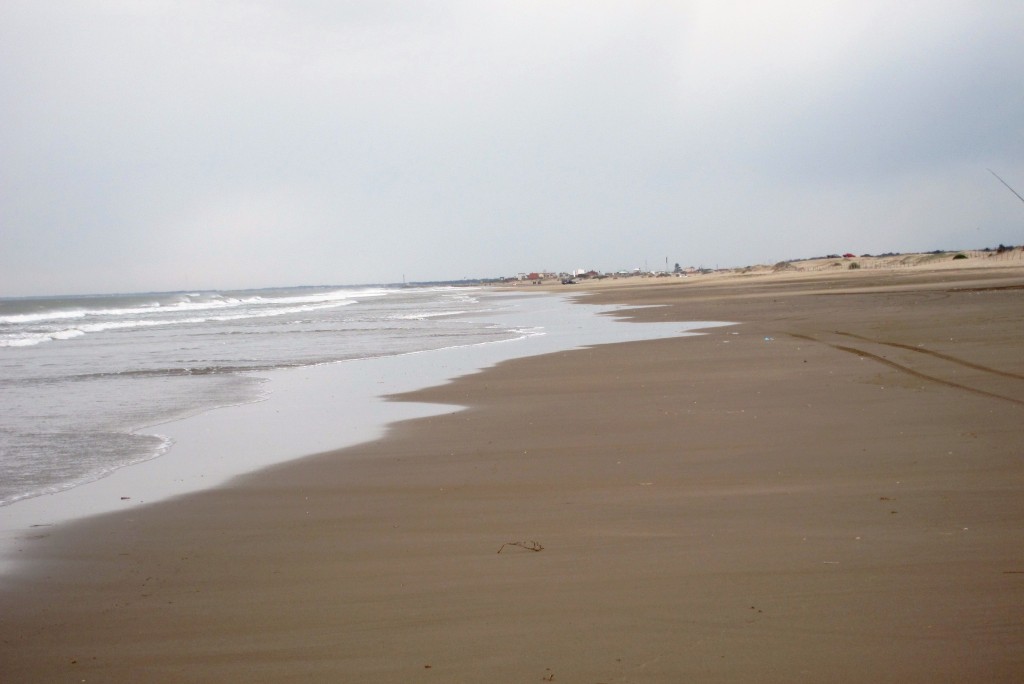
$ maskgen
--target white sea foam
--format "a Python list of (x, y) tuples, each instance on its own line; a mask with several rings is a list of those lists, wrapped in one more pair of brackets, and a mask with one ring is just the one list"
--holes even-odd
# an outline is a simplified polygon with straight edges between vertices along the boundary
[(454, 310), (456, 311), (423, 312), (408, 314), (396, 314), (390, 317), (390, 320), (419, 320), (442, 317), (463, 315), (469, 312), (465, 310)]
[(67, 311), (55, 311), (26, 314), (0, 315), (0, 325), (16, 325), (49, 321), (58, 320), (79, 319), (87, 316), (89, 312), (84, 310), (71, 310)]
[(80, 330), (76, 328), (72, 328), (45, 333), (23, 333), (4, 339), (0, 339), (0, 347), (25, 347), (32, 346), (57, 339), (67, 340), (84, 335), (85, 331)]
[(381, 287), (362, 289), (338, 289), (314, 294), (273, 296), (263, 295), (240, 297), (216, 293), (195, 293), (175, 295), (153, 295), (163, 299), (155, 299), (124, 307), (107, 307), (56, 309), (28, 313), (0, 314), (0, 325), (19, 325), (57, 321), (96, 318), (129, 317), (139, 315), (146, 317), (163, 315), (176, 312), (193, 312), (248, 307), (275, 307), (305, 304), (341, 303), (365, 298), (386, 296), (390, 291)]
[(316, 295), (296, 296), (285, 296), (269, 299), (262, 297), (255, 297), (243, 301), (247, 303), (272, 304), (280, 304), (284, 303), (291, 304), (323, 303), (347, 300), (353, 300), (371, 297), (381, 297), (393, 292), (385, 289), (370, 289), (360, 290), (344, 289), (332, 292), (328, 292)]
[[(346, 306), (357, 302), (353, 298), (308, 298), (311, 303), (303, 306), (280, 306), (276, 301), (274, 309), (250, 309), (239, 313), (185, 318), (134, 318), (92, 323), (83, 323), (72, 327), (42, 332), (30, 332), (14, 333), (0, 340), (0, 347), (25, 347), (56, 340), (68, 340), (89, 333), (167, 326), (195, 325), (210, 322), (225, 322), (284, 316)], [(120, 311), (120, 315), (136, 315), (143, 310), (139, 308), (118, 310), (108, 310), (104, 312), (88, 313), (78, 318), (94, 315), (99, 316), (114, 315), (113, 311)], [(172, 308), (193, 312), (199, 310), (223, 309), (225, 306), (183, 307)], [(302, 297), (283, 301), (300, 301)], [(164, 307), (161, 311), (166, 311), (172, 307)]]

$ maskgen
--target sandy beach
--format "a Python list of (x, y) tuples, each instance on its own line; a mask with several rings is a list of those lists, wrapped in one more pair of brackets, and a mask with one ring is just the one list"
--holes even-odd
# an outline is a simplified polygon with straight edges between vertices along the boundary
[(577, 286), (585, 301), (643, 307), (621, 313), (639, 320), (736, 321), (700, 336), (606, 345), (507, 362), (449, 384), (402, 395), (395, 400), (460, 404), (467, 410), (396, 424), (384, 439), (265, 470), (217, 489), (124, 513), (40, 531), (25, 543), (31, 562), (0, 592), (0, 682), (1020, 682), (1024, 675), (1024, 266), (973, 268), (875, 269), (616, 281)]

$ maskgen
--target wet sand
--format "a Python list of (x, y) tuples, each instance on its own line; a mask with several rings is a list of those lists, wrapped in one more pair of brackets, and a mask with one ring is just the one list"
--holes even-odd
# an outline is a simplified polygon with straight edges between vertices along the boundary
[(507, 362), (447, 385), (402, 395), (400, 399), (467, 405), (465, 411), (399, 423), (382, 440), (282, 465), (216, 489), (134, 511), (40, 531), (31, 543), (32, 571), (13, 578), (0, 597), (0, 680), (15, 682), (311, 682), (750, 682), (1012, 682), (1024, 680), (1024, 269), (959, 269), (652, 280), (581, 287), (580, 296), (606, 303), (658, 306), (628, 313), (644, 320), (737, 320), (702, 336), (607, 345)]

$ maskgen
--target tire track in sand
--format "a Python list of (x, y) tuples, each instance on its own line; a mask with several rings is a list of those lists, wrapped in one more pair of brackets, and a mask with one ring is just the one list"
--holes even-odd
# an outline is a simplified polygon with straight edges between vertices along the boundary
[[(881, 356), (859, 348), (827, 342), (805, 334), (788, 332), (791, 337), (825, 345), (837, 350), (870, 359), (913, 377), (977, 395), (1004, 401), (1024, 407), (1024, 400), (988, 391), (919, 371)], [(1021, 376), (983, 366), (935, 352), (897, 343), (878, 342), (858, 335), (836, 331), (838, 334), (862, 340), (866, 342), (891, 346), (929, 355), (944, 361), (1009, 378), (1024, 380)]]
[(988, 367), (935, 351), (906, 344), (872, 339), (864, 336), (842, 331), (835, 331), (836, 334), (867, 342), (908, 350), (914, 352), (924, 354), (969, 368), (1013, 379), (1024, 380), (1024, 375), (1017, 374)]

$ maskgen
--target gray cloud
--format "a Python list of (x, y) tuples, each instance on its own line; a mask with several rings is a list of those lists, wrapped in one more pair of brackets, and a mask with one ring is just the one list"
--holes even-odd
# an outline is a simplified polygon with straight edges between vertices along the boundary
[(0, 134), (0, 294), (370, 282), (511, 274), (539, 268), (620, 268), (677, 262), (724, 266), (825, 253), (971, 247), (1024, 241), (1024, 206), (989, 175), (986, 167), (1024, 187), (1023, 11), (1013, 2), (848, 3), (636, 2), (134, 3), (96, 0), (82, 3), (8, 2), (0, 10)]

